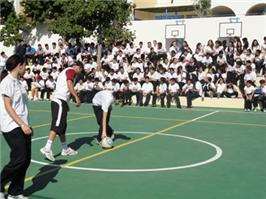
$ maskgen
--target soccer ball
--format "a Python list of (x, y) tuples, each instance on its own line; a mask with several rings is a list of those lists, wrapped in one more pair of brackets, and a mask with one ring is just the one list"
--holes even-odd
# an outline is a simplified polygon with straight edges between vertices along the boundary
[(112, 148), (113, 146), (113, 141), (110, 137), (106, 137), (104, 138), (103, 138), (101, 142), (101, 146), (104, 148)]

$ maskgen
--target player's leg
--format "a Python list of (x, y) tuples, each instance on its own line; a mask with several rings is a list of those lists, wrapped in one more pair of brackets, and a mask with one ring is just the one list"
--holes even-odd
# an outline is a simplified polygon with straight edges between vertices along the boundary
[(110, 125), (109, 124), (111, 114), (112, 108), (109, 108), (106, 121), (108, 123), (106, 124), (107, 130), (107, 136), (113, 139), (114, 139), (114, 131)]
[(54, 161), (55, 159), (53, 155), (52, 148), (52, 144), (56, 137), (58, 130), (59, 124), (60, 126), (60, 122), (62, 115), (62, 102), (59, 100), (54, 100), (56, 101), (51, 101), (51, 107), (52, 119), (51, 126), (48, 138), (46, 145), (42, 148), (40, 150), (43, 155), (48, 159), (51, 161)]
[(100, 142), (101, 141), (102, 129), (102, 122), (103, 112), (100, 106), (93, 106), (94, 113), (96, 118), (96, 120), (99, 126), (99, 129), (97, 137), (97, 142)]

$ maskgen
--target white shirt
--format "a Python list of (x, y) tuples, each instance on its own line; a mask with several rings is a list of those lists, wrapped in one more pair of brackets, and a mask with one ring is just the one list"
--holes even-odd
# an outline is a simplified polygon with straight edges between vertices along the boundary
[(137, 81), (141, 81), (144, 77), (144, 74), (142, 73), (136, 74), (138, 73), (134, 73), (133, 76), (133, 78), (137, 78), (139, 80)]
[(146, 83), (146, 81), (142, 86), (141, 90), (145, 93), (151, 93), (153, 90), (153, 84), (150, 82)]
[(45, 84), (47, 88), (52, 89), (52, 91), (55, 87), (55, 82), (50, 80), (51, 79), (48, 79)]
[(90, 91), (92, 91), (94, 87), (94, 83), (90, 81), (88, 81), (84, 83), (85, 90)]
[(169, 84), (168, 88), (170, 93), (177, 93), (178, 92), (180, 88), (178, 84), (176, 83), (172, 84)]
[(155, 81), (160, 79), (160, 75), (156, 70), (154, 73), (150, 73), (149, 71), (148, 75), (152, 81)]
[(113, 90), (113, 86), (111, 81), (107, 82), (105, 82), (104, 87), (106, 90)]
[(23, 77), (25, 79), (33, 79), (34, 75), (32, 72), (28, 73), (29, 72), (26, 72)]
[(132, 92), (137, 92), (141, 90), (141, 85), (138, 81), (137, 83), (132, 82), (129, 87)]
[(167, 84), (165, 83), (161, 83), (163, 84), (159, 84), (158, 89), (159, 93), (161, 94), (166, 93), (167, 89)]
[(100, 91), (97, 93), (96, 94), (93, 99), (92, 102), (94, 106), (101, 106), (102, 110), (107, 113), (109, 108), (114, 101), (113, 92), (108, 90), (102, 90), (104, 91)]
[(3, 95), (8, 96), (12, 101), (12, 106), (15, 111), (20, 118), (27, 124), (28, 124), (28, 115), (27, 102), (28, 98), (27, 97), (27, 93), (25, 89), (18, 79), (16, 79), (9, 74), (4, 78), (0, 84), (0, 96), (1, 94), (0, 101), (0, 128), (3, 133), (7, 133), (20, 126), (9, 116), (9, 115), (6, 110), (4, 104)]
[(253, 86), (248, 86), (250, 87), (245, 86), (244, 89), (245, 93), (248, 95), (252, 94), (255, 90), (255, 87)]
[(245, 82), (246, 81), (251, 80), (252, 81), (256, 81), (256, 74), (253, 70), (251, 73), (246, 73), (244, 77)]
[(219, 84), (221, 83), (217, 84), (217, 93), (223, 93), (226, 89), (226, 84), (225, 83)]
[(63, 70), (58, 76), (58, 78), (56, 84), (56, 88), (54, 92), (54, 98), (56, 99), (60, 99), (65, 101), (69, 101), (68, 100), (70, 96), (70, 93), (67, 84), (67, 74), (71, 74), (71, 75), (74, 80), (75, 73), (74, 69), (70, 67)]
[(84, 84), (82, 83), (83, 84), (78, 83), (75, 85), (75, 89), (78, 93), (79, 92), (86, 89)]

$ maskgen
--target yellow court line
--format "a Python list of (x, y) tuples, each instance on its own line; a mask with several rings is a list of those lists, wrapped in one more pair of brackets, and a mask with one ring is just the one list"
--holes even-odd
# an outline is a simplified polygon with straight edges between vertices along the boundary
[[(177, 127), (179, 127), (193, 122), (204, 117), (206, 117), (216, 113), (220, 111), (215, 111), (210, 113), (209, 113), (199, 117), (180, 123), (178, 123), (174, 125), (169, 127), (153, 133), (137, 139), (131, 141), (118, 145), (111, 149), (102, 151), (99, 152), (86, 157), (82, 158), (60, 166), (62, 168), (66, 168), (75, 164), (82, 162), (86, 160), (93, 159), (91, 158), (97, 157), (109, 152), (119, 149), (123, 147), (149, 138), (159, 134), (162, 133), (166, 132)], [(47, 171), (42, 173), (38, 175), (38, 177), (41, 176), (45, 175), (56, 170), (57, 168)], [(25, 177), (25, 182), (32, 180), (35, 176), (31, 176), (26, 178)]]

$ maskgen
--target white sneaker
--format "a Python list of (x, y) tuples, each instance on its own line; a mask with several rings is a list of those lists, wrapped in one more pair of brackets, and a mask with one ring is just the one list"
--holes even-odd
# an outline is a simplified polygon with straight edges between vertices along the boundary
[(54, 158), (52, 150), (46, 150), (46, 148), (44, 147), (40, 149), (40, 151), (47, 159), (51, 161), (55, 161), (55, 158)]
[(2, 192), (0, 192), (0, 199), (5, 199), (5, 194)]
[(114, 141), (115, 137), (115, 134), (113, 133), (110, 138)]
[(63, 149), (61, 153), (62, 156), (71, 156), (79, 154), (78, 153), (78, 152), (69, 147), (67, 149)]
[(9, 195), (8, 195), (7, 199), (29, 199), (29, 198), (22, 195), (13, 196)]

